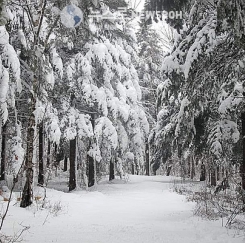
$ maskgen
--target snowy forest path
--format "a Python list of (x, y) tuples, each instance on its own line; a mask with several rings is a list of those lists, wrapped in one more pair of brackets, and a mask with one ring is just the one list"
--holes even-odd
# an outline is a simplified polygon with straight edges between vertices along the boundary
[(239, 243), (244, 242), (244, 234), (243, 236), (232, 230), (227, 231), (227, 228), (221, 226), (221, 221), (213, 221), (203, 220), (199, 217), (193, 216), (193, 209), (195, 204), (191, 202), (186, 202), (185, 196), (179, 195), (169, 190), (171, 186), (171, 177), (157, 176), (150, 177), (142, 176), (130, 176), (129, 180), (126, 184), (123, 181), (115, 180), (113, 182), (103, 181), (95, 188), (88, 192), (82, 191), (77, 191), (70, 193), (66, 193), (58, 191), (52, 189), (48, 189), (47, 198), (53, 205), (58, 202), (63, 207), (56, 218), (52, 213), (48, 214), (46, 210), (38, 210), (33, 217), (33, 208), (29, 209), (12, 208), (19, 211), (12, 214), (12, 217), (18, 215), (19, 221), (24, 225), (30, 225), (30, 230), (24, 234), (24, 238), (23, 242), (40, 243), (48, 242), (71, 243), (162, 243)]

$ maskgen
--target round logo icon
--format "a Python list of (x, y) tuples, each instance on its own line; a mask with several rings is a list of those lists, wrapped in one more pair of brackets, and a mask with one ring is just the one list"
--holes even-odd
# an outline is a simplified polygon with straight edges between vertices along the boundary
[(68, 28), (74, 28), (80, 25), (83, 20), (83, 11), (82, 13), (81, 9), (74, 5), (68, 5), (62, 10), (60, 15), (61, 17), (61, 21), (64, 26)]

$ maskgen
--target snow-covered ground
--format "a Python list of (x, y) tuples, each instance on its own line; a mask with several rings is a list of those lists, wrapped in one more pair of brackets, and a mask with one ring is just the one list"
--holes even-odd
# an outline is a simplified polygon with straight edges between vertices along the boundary
[(69, 193), (48, 189), (45, 209), (41, 210), (39, 205), (35, 205), (27, 209), (21, 209), (12, 202), (10, 210), (3, 229), (3, 233), (10, 234), (16, 233), (24, 226), (30, 226), (29, 230), (24, 232), (22, 236), (23, 242), (38, 243), (50, 242), (69, 243), (140, 243), (240, 243), (245, 242), (245, 237), (244, 233), (226, 229), (222, 224), (221, 220), (213, 221), (204, 220), (193, 215), (194, 202), (186, 202), (185, 197), (170, 191), (171, 178), (162, 176), (147, 177), (145, 176), (130, 176), (128, 183), (117, 180), (111, 183), (104, 181), (90, 191), (77, 191)]

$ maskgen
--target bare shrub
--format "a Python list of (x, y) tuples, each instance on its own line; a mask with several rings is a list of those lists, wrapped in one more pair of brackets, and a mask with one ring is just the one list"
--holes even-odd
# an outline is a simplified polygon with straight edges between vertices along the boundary
[(222, 226), (224, 226), (241, 230), (245, 230), (245, 206), (244, 201), (245, 195), (239, 184), (234, 183), (238, 180), (233, 178), (229, 178), (229, 187), (220, 188), (223, 186), (222, 181), (216, 188), (200, 183), (196, 183), (185, 181), (173, 181), (172, 186), (173, 190), (179, 194), (186, 195), (188, 201), (193, 201), (197, 203), (194, 209), (194, 215), (211, 220), (222, 219)]

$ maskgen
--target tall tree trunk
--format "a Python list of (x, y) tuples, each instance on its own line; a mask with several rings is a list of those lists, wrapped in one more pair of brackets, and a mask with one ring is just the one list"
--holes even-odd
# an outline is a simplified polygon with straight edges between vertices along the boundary
[(67, 167), (68, 161), (67, 156), (65, 156), (64, 161), (64, 172), (67, 171)]
[(217, 166), (217, 181), (221, 180), (220, 179), (220, 166)]
[(115, 180), (115, 162), (113, 154), (110, 160), (110, 168), (109, 181), (113, 180), (114, 178)]
[(71, 191), (75, 189), (76, 187), (76, 137), (72, 140), (70, 140), (70, 168), (69, 185), (69, 191)]
[(96, 185), (98, 181), (97, 180), (97, 174), (99, 174), (99, 169), (97, 161), (94, 159), (94, 184)]
[(195, 164), (193, 156), (191, 158), (191, 176), (190, 174), (191, 179), (194, 179), (195, 173)]
[(187, 161), (187, 177), (190, 178), (191, 176), (191, 156), (188, 156)]
[(134, 164), (135, 166), (134, 167), (136, 175), (139, 175), (140, 171), (139, 164), (138, 160), (136, 156), (134, 156)]
[(6, 142), (7, 138), (6, 140), (7, 132), (7, 123), (5, 123), (2, 127), (2, 139), (1, 156), (1, 169), (0, 180), (3, 181), (5, 180), (5, 173), (6, 157)]
[(135, 166), (133, 161), (132, 163), (132, 175), (136, 174), (135, 173)]
[(58, 168), (59, 166), (61, 161), (65, 159), (64, 149), (63, 149), (61, 145), (60, 148), (56, 158), (56, 164)]
[(58, 146), (56, 143), (55, 143), (54, 146), (54, 155), (53, 153), (54, 161), (54, 165), (56, 169), (57, 169), (59, 162)]
[(166, 172), (166, 176), (170, 176), (171, 171), (172, 167), (172, 165), (170, 164), (168, 164), (166, 170), (167, 168)]
[(150, 165), (149, 150), (149, 145), (147, 141), (146, 144), (146, 148), (145, 152), (146, 160), (146, 175), (149, 176), (150, 174)]
[(225, 169), (222, 165), (221, 171), (221, 175), (222, 179), (225, 178), (226, 174), (225, 176)]
[(38, 184), (42, 186), (44, 185), (44, 169), (43, 152), (43, 124), (42, 122), (39, 126), (39, 169), (38, 180)]
[(47, 156), (47, 168), (51, 167), (50, 166), (50, 161), (51, 157), (50, 159), (51, 155), (51, 143), (49, 139), (48, 138), (48, 143)]
[(242, 112), (241, 116), (242, 118), (242, 136), (243, 152), (243, 158), (240, 168), (240, 173), (242, 180), (242, 189), (245, 190), (245, 112)]
[(34, 138), (35, 118), (34, 114), (36, 101), (33, 94), (32, 93), (30, 108), (30, 117), (28, 122), (27, 135), (27, 154), (25, 164), (26, 176), (26, 180), (25, 185), (23, 191), (22, 198), (20, 206), (24, 208), (32, 204), (33, 191), (32, 187), (33, 181), (33, 162), (34, 142)]
[(201, 170), (200, 173), (200, 181), (205, 181), (206, 179), (206, 169), (204, 164), (202, 164), (200, 170)]
[[(94, 186), (95, 182), (96, 172), (95, 173), (96, 167), (95, 165), (96, 161), (94, 161), (94, 158), (88, 155), (87, 158), (87, 171), (88, 183), (88, 187), (90, 187)], [(95, 126), (96, 114), (91, 114), (91, 121), (93, 129), (94, 131)], [(89, 146), (89, 150), (92, 144), (92, 142), (90, 142)]]
[(88, 155), (87, 158), (87, 169), (88, 173), (87, 171), (88, 181), (88, 187), (92, 187), (95, 183), (95, 172), (94, 163), (94, 159)]
[(55, 168), (55, 177), (58, 177), (58, 147), (56, 143), (54, 143), (53, 159), (53, 164)]
[(217, 182), (216, 184), (216, 171), (214, 166), (212, 166), (212, 168), (210, 170), (211, 184), (211, 186), (216, 186)]

